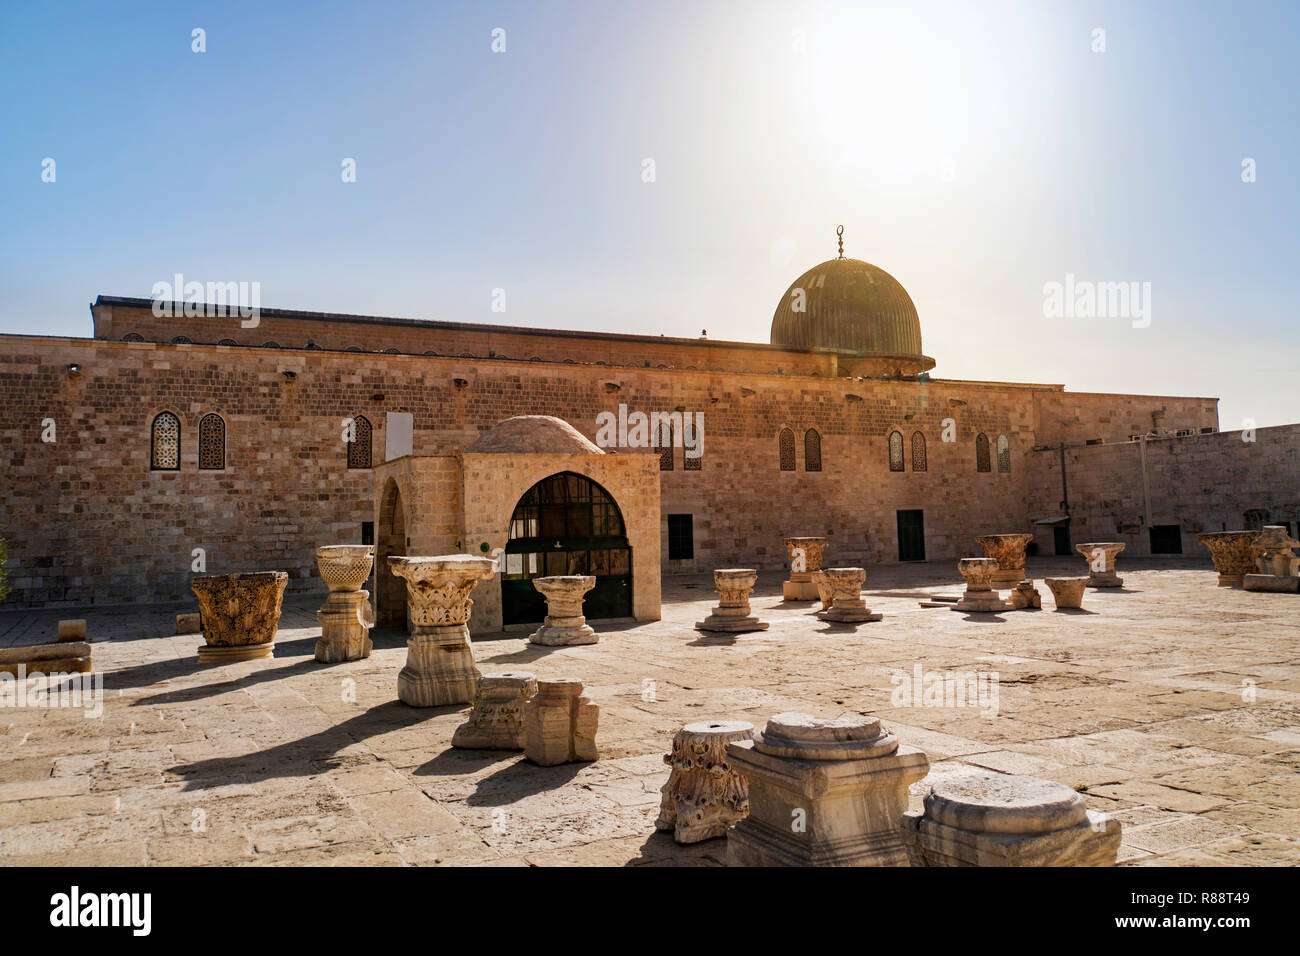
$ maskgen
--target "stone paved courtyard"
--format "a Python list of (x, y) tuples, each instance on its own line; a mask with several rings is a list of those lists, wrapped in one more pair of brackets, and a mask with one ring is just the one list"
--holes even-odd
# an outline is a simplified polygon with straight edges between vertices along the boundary
[[(600, 709), (600, 761), (539, 769), (518, 754), (452, 750), (449, 739), (469, 708), (411, 709), (396, 701), (396, 676), (405, 659), (404, 634), (377, 630), (374, 654), (365, 661), (323, 666), (312, 659), (320, 595), (287, 599), (273, 659), (200, 669), (195, 654), (200, 635), (171, 636), (175, 606), (0, 613), (0, 647), (52, 640), (58, 618), (85, 616), (107, 694), (102, 718), (88, 720), (79, 709), (0, 708), (0, 863), (7, 865), (281, 864), (714, 865), (725, 863), (725, 839), (684, 848), (653, 828), (671, 735), (684, 723), (711, 718), (745, 719), (759, 725), (779, 711), (874, 712), (905, 742), (928, 752), (934, 776), (964, 765), (1057, 779), (1085, 793), (1089, 808), (1116, 814), (1125, 826), (1120, 862), (1131, 865), (1294, 865), (1300, 858), (1300, 667), (1296, 660), (1300, 596), (1218, 589), (1209, 562), (1192, 558), (1120, 560), (1123, 591), (1088, 591), (1082, 611), (1056, 613), (1042, 576), (1082, 574), (1082, 560), (1029, 559), (1046, 609), (977, 617), (918, 604), (925, 595), (961, 593), (953, 562), (869, 569), (866, 602), (886, 619), (854, 627), (823, 624), (806, 604), (782, 604), (779, 573), (762, 574), (752, 604), (770, 631), (707, 638), (691, 628), (715, 603), (709, 576), (665, 578), (662, 622), (606, 625), (596, 646), (544, 648), (526, 644), (526, 630), (475, 640), (481, 670), (529, 669), (544, 677), (579, 677)], [(983, 717), (977, 708), (891, 707), (892, 673), (926, 671), (998, 672), (998, 713)], [(925, 782), (912, 789), (918, 807)]]

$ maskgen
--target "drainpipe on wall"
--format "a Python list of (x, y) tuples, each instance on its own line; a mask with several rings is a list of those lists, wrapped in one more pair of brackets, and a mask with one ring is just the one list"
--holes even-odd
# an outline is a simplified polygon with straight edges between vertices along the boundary
[(1149, 532), (1151, 525), (1151, 509), (1150, 492), (1146, 450), (1147, 438), (1143, 435), (1140, 439), (1140, 460), (1142, 485), (1144, 500), (1144, 510), (1145, 524)]

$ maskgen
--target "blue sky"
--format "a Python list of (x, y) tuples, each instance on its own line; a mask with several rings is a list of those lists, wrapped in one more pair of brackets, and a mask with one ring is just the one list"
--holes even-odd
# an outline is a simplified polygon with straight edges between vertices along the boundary
[[(0, 332), (89, 335), (88, 303), (99, 293), (142, 296), (177, 272), (201, 281), (260, 281), (263, 306), (476, 321), (767, 341), (776, 303), (800, 272), (835, 254), (835, 225), (844, 223), (846, 253), (889, 270), (913, 295), (936, 377), (1062, 383), (1075, 390), (1220, 396), (1223, 428), (1300, 421), (1300, 335), (1293, 289), (1299, 243), (1300, 5), (1281, 3), (960, 3), (560, 2), (541, 3), (0, 4)], [(1151, 282), (1151, 321), (1045, 317), (1043, 286), (1070, 274), (1082, 280)], [(340, 162), (356, 159), (357, 182), (341, 182)], [(206, 53), (191, 52), (193, 28), (206, 30)], [(494, 288), (506, 289), (506, 313), (491, 312)], [(1257, 182), (1242, 183), (1241, 162), (1256, 160)], [(56, 182), (41, 182), (44, 158), (56, 160)], [(506, 52), (492, 52), (492, 29), (505, 29)], [(644, 159), (654, 159), (655, 181), (643, 182)], [(1105, 52), (1093, 52), (1096, 28), (1105, 30)]]

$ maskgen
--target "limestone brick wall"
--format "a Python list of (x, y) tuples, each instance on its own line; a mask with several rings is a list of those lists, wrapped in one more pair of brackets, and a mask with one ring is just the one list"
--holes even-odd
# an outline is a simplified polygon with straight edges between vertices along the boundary
[[(385, 412), (412, 412), (415, 456), (455, 457), (481, 432), (513, 414), (561, 416), (594, 441), (598, 412), (618, 410), (703, 412), (704, 456), (700, 471), (684, 471), (683, 449), (675, 449), (673, 471), (662, 472), (659, 532), (664, 571), (706, 570), (722, 566), (784, 567), (783, 534), (827, 534), (827, 560), (837, 564), (897, 561), (896, 511), (923, 508), (927, 557), (950, 558), (977, 553), (976, 534), (1025, 530), (1040, 498), (1033, 473), (1043, 396), (1060, 388), (943, 381), (895, 382), (366, 353), (171, 345), (31, 336), (0, 336), (0, 534), (8, 538), (14, 603), (91, 603), (188, 598), (193, 548), (204, 547), (208, 572), (279, 568), (290, 572), (292, 589), (317, 589), (313, 553), (318, 544), (359, 542), (362, 522), (376, 522), (376, 472), (347, 469), (341, 419), (364, 414), (373, 426), (373, 464), (383, 457)], [(182, 466), (179, 472), (150, 472), (149, 427), (155, 413), (166, 407), (182, 419)], [(227, 468), (219, 473), (197, 470), (196, 421), (209, 410), (223, 414), (227, 427)], [(696, 553), (691, 561), (667, 561), (668, 514), (693, 515)], [(1011, 471), (976, 472), (975, 435), (1010, 438)], [(1085, 409), (1174, 407), (1176, 398), (1114, 396), (1084, 402)], [(796, 471), (780, 471), (778, 434), (786, 426), (796, 432)], [(805, 471), (803, 436), (812, 427), (821, 435), (822, 472)], [(896, 427), (904, 436), (907, 471), (889, 472), (887, 434)], [(911, 434), (925, 435), (928, 469), (912, 470)], [(434, 533), (427, 547), (437, 550), (450, 542), (450, 525)], [(1054, 421), (1064, 419), (1070, 393), (1053, 397)], [(56, 421), (57, 441), (40, 441), (45, 418)], [(445, 489), (411, 490), (442, 503)], [(943, 441), (947, 418), (954, 442)]]
[(1191, 429), (1199, 434), (1202, 428), (1218, 429), (1217, 398), (1192, 398), (1051, 391), (1042, 391), (1035, 394), (1038, 443), (1043, 444), (1081, 444), (1099, 439), (1107, 443), (1126, 442), (1134, 435), (1145, 435), (1163, 427), (1171, 434), (1183, 429)]
[(242, 328), (240, 316), (154, 316), (152, 309), (117, 305), (94, 306), (94, 337), (113, 341), (135, 334), (150, 342), (167, 344), (180, 335), (195, 343), (215, 344), (228, 340), (250, 348), (273, 342), (285, 349), (306, 349), (309, 342), (325, 350), (383, 353), (392, 351), (419, 356), (431, 352), (441, 356), (596, 365), (710, 371), (757, 372), (833, 376), (837, 361), (834, 353), (790, 350), (759, 343), (734, 343), (647, 336), (543, 330), (501, 326), (485, 328), (474, 324), (421, 322), (416, 320), (355, 317), (348, 321), (334, 321), (268, 310), (260, 316), (256, 328)]
[[(1243, 441), (1241, 431), (1123, 443), (1069, 448), (1066, 457), (1073, 542), (1125, 540), (1127, 555), (1150, 555), (1150, 525), (1181, 525), (1183, 554), (1209, 555), (1195, 539), (1199, 532), (1246, 529), (1253, 511), (1256, 524), (1289, 522), (1294, 532), (1300, 520), (1300, 424), (1256, 429), (1253, 441)], [(1059, 451), (1053, 450), (1033, 456), (1030, 509), (1036, 517), (1058, 514), (1061, 486)], [(1039, 544), (1050, 552), (1050, 532), (1040, 530)], [(1145, 483), (1143, 460), (1145, 443)]]

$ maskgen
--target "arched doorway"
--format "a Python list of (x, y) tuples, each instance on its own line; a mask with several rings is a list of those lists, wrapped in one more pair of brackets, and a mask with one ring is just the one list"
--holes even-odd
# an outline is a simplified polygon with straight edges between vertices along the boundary
[(407, 594), (404, 580), (391, 572), (387, 562), (387, 557), (407, 554), (404, 512), (400, 492), (395, 481), (391, 478), (386, 482), (382, 496), (375, 554), (376, 626), (405, 628), (407, 616)]
[(597, 585), (585, 596), (584, 615), (591, 619), (632, 616), (632, 556), (621, 511), (607, 491), (588, 477), (565, 471), (539, 481), (522, 496), (513, 511), (501, 575), (503, 624), (541, 622), (546, 614), (545, 598), (531, 585), (534, 577), (562, 575), (595, 575)]

